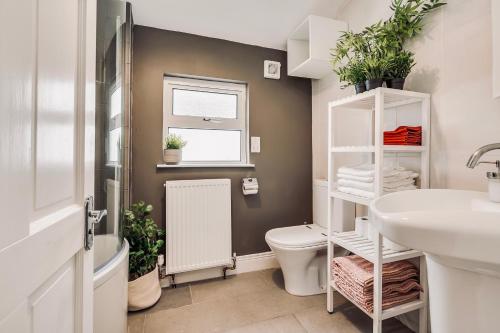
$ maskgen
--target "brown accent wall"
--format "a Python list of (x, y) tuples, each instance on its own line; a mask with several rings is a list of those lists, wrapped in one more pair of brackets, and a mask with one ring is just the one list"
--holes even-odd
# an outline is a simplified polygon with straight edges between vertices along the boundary
[[(264, 236), (268, 229), (301, 224), (305, 221), (312, 222), (312, 139), (311, 80), (286, 76), (286, 52), (189, 34), (162, 30), (136, 25), (134, 29), (133, 59), (132, 154), (132, 201), (144, 200), (154, 205), (153, 217), (158, 224), (165, 226), (165, 199), (163, 183), (167, 180), (218, 178), (230, 178), (232, 183), (232, 233), (233, 251), (240, 255), (269, 251)], [(261, 153), (250, 155), (250, 161), (256, 165), (255, 169), (239, 168), (225, 168), (157, 169), (156, 165), (162, 162), (162, 101), (163, 77), (165, 73), (174, 73), (243, 81), (249, 84), (249, 102), (250, 136), (261, 136)], [(282, 63), (281, 80), (270, 80), (263, 77), (263, 60), (278, 60)], [(260, 185), (259, 195), (244, 197), (241, 192), (240, 183), (242, 177), (257, 177)]]

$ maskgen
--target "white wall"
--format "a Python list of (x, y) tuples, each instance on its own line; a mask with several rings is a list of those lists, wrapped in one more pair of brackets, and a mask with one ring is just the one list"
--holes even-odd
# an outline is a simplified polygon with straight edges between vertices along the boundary
[[(432, 93), (431, 168), (431, 187), (438, 188), (473, 189), (486, 190), (487, 184), (485, 174), (492, 166), (482, 165), (473, 170), (466, 168), (465, 164), (470, 154), (481, 145), (500, 141), (500, 100), (492, 100), (492, 72), (490, 0), (449, 0), (447, 5), (429, 17), (422, 37), (415, 41), (410, 47), (416, 54), (417, 65), (408, 79), (405, 89)], [(327, 178), (327, 102), (353, 93), (352, 87), (341, 91), (336, 75), (332, 74), (321, 80), (313, 80), (313, 174), (315, 178)], [(338, 19), (348, 22), (351, 29), (358, 31), (365, 26), (390, 16), (390, 0), (352, 0), (339, 14)], [(500, 159), (500, 150), (486, 157)]]

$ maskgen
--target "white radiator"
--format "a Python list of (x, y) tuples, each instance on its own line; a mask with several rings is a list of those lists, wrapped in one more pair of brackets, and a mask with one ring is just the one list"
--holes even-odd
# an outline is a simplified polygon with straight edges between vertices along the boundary
[(166, 181), (166, 274), (172, 274), (213, 267), (228, 265), (232, 263), (231, 238), (231, 184), (230, 179), (210, 179), (206, 180), (192, 180)]

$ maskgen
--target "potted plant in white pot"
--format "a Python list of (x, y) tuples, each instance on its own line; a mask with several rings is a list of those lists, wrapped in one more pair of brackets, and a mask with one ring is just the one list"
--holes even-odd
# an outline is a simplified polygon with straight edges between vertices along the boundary
[(164, 146), (163, 157), (165, 164), (178, 164), (182, 159), (182, 148), (188, 143), (179, 136), (175, 134), (169, 134), (165, 139)]
[(135, 311), (147, 308), (153, 305), (159, 300), (161, 293), (157, 261), (159, 252), (164, 243), (163, 238), (164, 234), (163, 230), (158, 227), (150, 216), (153, 209), (152, 205), (147, 205), (143, 201), (139, 201), (131, 206), (131, 210), (125, 210), (124, 215), (125, 222), (124, 229), (124, 236), (128, 241), (130, 246), (129, 259), (128, 305), (129, 311)]

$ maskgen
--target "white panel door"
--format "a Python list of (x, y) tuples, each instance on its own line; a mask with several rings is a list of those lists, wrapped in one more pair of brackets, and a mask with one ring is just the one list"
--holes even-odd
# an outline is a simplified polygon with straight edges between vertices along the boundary
[(0, 314), (0, 332), (20, 332), (53, 333), (92, 332), (93, 264), (93, 252), (84, 250), (84, 199), (93, 193), (94, 169), (95, 47), (96, 0), (0, 0)]

